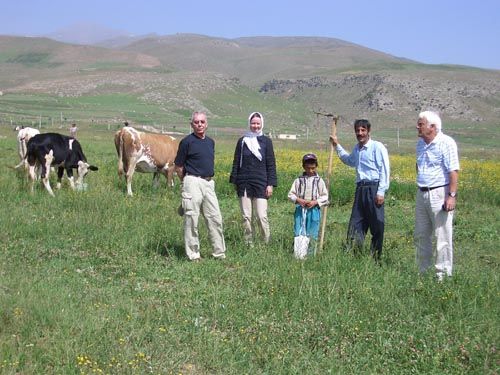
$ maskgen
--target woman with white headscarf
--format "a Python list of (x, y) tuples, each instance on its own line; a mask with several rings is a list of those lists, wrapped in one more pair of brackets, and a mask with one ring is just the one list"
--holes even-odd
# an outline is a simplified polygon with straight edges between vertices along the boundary
[(271, 197), (273, 190), (277, 185), (276, 164), (272, 141), (269, 137), (263, 135), (264, 117), (260, 112), (252, 112), (248, 119), (248, 131), (237, 142), (234, 155), (232, 171), (230, 177), (230, 182), (235, 184), (238, 196), (240, 200), (240, 205), (243, 221), (245, 241), (249, 244), (253, 244), (254, 234), (252, 217), (254, 217), (260, 229), (263, 241), (268, 244), (270, 237), (270, 232), (267, 214), (267, 199)]

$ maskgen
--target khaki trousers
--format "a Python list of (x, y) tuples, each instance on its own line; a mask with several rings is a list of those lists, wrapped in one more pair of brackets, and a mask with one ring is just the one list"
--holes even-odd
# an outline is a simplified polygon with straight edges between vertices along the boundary
[(199, 177), (189, 176), (185, 176), (183, 180), (182, 189), (182, 205), (184, 212), (184, 233), (185, 249), (187, 257), (191, 260), (200, 258), (200, 249), (198, 227), (198, 222), (200, 214), (204, 216), (210, 240), (213, 248), (212, 256), (216, 258), (225, 258), (225, 252), (226, 248), (223, 233), (223, 223), (218, 201), (215, 191), (215, 184), (213, 180), (209, 181)]
[(270, 232), (269, 223), (267, 215), (267, 208), (268, 206), (267, 199), (261, 198), (252, 198), (248, 197), (245, 190), (244, 196), (240, 197), (240, 207), (243, 220), (244, 234), (244, 238), (247, 243), (253, 243), (253, 222), (252, 217), (254, 216), (260, 230), (261, 235), (264, 242), (268, 243), (270, 239)]

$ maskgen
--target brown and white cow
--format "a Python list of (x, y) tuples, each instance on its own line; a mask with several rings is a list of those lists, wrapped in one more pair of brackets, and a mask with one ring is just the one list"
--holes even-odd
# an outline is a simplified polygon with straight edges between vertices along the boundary
[(173, 177), (175, 169), (174, 160), (178, 149), (179, 141), (172, 137), (167, 135), (146, 133), (137, 130), (130, 126), (126, 126), (116, 132), (114, 140), (118, 156), (118, 173), (120, 177), (125, 173), (127, 185), (127, 195), (133, 196), (131, 185), (133, 175), (135, 171), (143, 173), (154, 173), (153, 180), (153, 186), (158, 186), (160, 173), (166, 177), (168, 186), (174, 186)]
[(28, 163), (26, 159), (27, 145), (28, 141), (34, 136), (41, 133), (38, 129), (27, 127), (23, 127), (17, 126), (14, 130), (18, 132), (17, 136), (18, 146), (18, 152), (20, 160), (19, 164), (14, 167), (17, 169), (24, 165), (27, 170), (28, 167)]

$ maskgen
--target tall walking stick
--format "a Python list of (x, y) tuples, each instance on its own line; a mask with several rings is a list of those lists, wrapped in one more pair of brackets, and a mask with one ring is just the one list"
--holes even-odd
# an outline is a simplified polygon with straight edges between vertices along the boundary
[[(321, 226), (320, 240), (319, 247), (319, 251), (322, 251), (323, 247), (326, 224), (328, 205), (324, 205), (323, 210)], [(326, 183), (327, 191), (330, 191), (330, 180), (332, 169), (333, 159), (334, 147), (330, 142), (330, 150), (328, 164), (328, 170), (326, 179)], [(336, 128), (338, 117), (330, 114), (328, 114), (327, 117), (332, 117), (331, 130), (330, 136), (335, 137), (336, 135)]]

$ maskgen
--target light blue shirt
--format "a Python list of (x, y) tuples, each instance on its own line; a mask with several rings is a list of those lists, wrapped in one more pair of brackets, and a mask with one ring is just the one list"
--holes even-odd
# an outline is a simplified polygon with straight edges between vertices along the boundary
[(449, 184), (449, 173), (460, 169), (456, 142), (451, 138), (440, 131), (429, 145), (421, 138), (417, 141), (416, 152), (417, 176), (417, 185), (420, 187), (435, 187)]
[(363, 180), (372, 181), (379, 181), (377, 195), (384, 196), (389, 187), (390, 167), (388, 153), (386, 148), (381, 142), (370, 140), (360, 148), (359, 142), (354, 148), (351, 154), (347, 153), (340, 144), (337, 144), (336, 149), (338, 155), (344, 164), (356, 168), (356, 182), (359, 182)]

